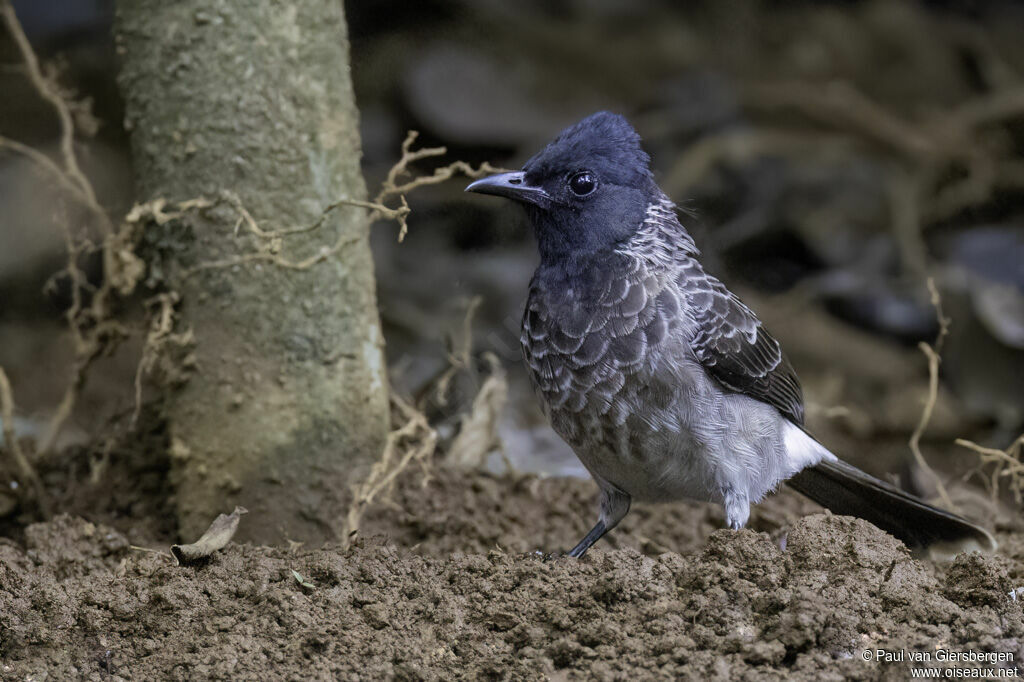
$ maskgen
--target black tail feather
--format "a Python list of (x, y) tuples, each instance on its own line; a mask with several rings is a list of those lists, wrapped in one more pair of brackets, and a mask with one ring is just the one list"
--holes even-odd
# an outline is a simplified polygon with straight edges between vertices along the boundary
[(939, 543), (961, 543), (966, 540), (975, 540), (979, 549), (990, 551), (997, 547), (994, 538), (984, 529), (960, 516), (933, 506), (840, 460), (825, 461), (801, 471), (787, 481), (788, 485), (836, 514), (854, 516), (867, 520), (902, 541), (910, 548), (923, 548)]

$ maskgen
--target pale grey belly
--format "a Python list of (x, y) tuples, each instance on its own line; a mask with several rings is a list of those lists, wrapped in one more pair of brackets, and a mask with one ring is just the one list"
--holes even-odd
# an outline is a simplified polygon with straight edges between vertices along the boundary
[(666, 501), (684, 498), (722, 503), (728, 489), (745, 493), (753, 501), (758, 500), (788, 474), (779, 413), (774, 408), (745, 396), (725, 392), (698, 368), (683, 366), (668, 376), (656, 372), (649, 381), (643, 374), (632, 377), (615, 397), (610, 410), (607, 404), (586, 404), (580, 411), (552, 410), (549, 414), (553, 428), (573, 447), (581, 461), (596, 478), (605, 480), (639, 501)]

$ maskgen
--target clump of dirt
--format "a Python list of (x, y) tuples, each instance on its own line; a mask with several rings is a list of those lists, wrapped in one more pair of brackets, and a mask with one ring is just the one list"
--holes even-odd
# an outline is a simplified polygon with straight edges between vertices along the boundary
[(118, 530), (67, 516), (26, 528), (24, 546), (0, 540), (0, 669), (5, 679), (156, 679), (537, 679), (708, 678), (866, 679), (906, 675), (909, 664), (865, 661), (861, 652), (885, 649), (1011, 652), (1018, 666), (1024, 655), (1024, 611), (1009, 593), (1024, 582), (1024, 543), (1019, 535), (1002, 534), (1003, 556), (962, 555), (949, 565), (915, 560), (899, 542), (860, 520), (814, 513), (785, 527), (802, 510), (794, 497), (778, 496), (763, 506), (759, 525), (769, 532), (713, 530), (717, 514), (704, 504), (638, 508), (612, 537), (619, 546), (600, 544), (584, 560), (549, 559), (529, 550), (567, 548), (585, 531), (593, 512), (593, 489), (587, 482), (527, 477), (510, 480), (441, 470), (425, 489), (411, 479), (398, 487), (390, 508), (368, 518), (362, 532), (387, 531), (385, 536), (359, 540), (351, 549), (284, 549), (232, 544), (200, 566), (178, 567), (166, 556), (135, 550)]

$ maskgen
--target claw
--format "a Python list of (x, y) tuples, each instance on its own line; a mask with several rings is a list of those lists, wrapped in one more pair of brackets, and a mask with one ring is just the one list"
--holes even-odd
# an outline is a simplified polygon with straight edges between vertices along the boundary
[(739, 493), (730, 488), (725, 493), (724, 506), (727, 522), (730, 528), (734, 530), (738, 530), (744, 527), (749, 519), (750, 511), (749, 501), (746, 493)]

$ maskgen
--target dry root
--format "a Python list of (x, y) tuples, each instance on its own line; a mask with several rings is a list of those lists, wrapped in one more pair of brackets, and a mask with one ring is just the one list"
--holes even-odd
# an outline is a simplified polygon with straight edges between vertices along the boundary
[[(354, 496), (347, 515), (345, 542), (350, 543), (356, 537), (361, 519), (371, 504), (381, 498), (386, 499), (399, 475), (415, 461), (422, 467), (422, 486), (429, 484), (433, 456), (437, 447), (438, 435), (420, 407), (392, 395), (394, 423), (400, 425), (390, 433), (380, 460), (374, 465), (367, 479), (354, 489)], [(488, 453), (500, 446), (497, 430), (498, 420), (507, 400), (508, 384), (500, 360), (491, 353), (484, 353), (484, 359), (489, 367), (489, 375), (477, 391), (469, 411), (461, 416), (459, 433), (449, 447), (445, 462), (459, 467), (478, 468), (484, 465)], [(453, 336), (448, 354), (449, 366), (432, 381), (420, 400), (420, 404), (432, 400), (442, 407), (447, 406), (452, 383), (459, 372), (473, 372), (472, 340), (472, 320), (483, 299), (475, 297), (468, 302), (462, 324), (461, 337)]]
[(165, 385), (176, 385), (184, 382), (195, 366), (195, 356), (191, 351), (194, 345), (194, 334), (190, 328), (180, 332), (175, 332), (175, 307), (179, 301), (179, 295), (174, 291), (159, 294), (146, 301), (150, 326), (144, 344), (141, 358), (137, 367), (134, 381), (135, 401), (131, 422), (133, 429), (137, 423), (143, 406), (143, 380), (148, 375), (158, 371)]
[(357, 536), (360, 523), (365, 512), (378, 496), (386, 494), (391, 490), (398, 475), (414, 462), (418, 462), (423, 470), (423, 486), (428, 484), (432, 457), (436, 448), (437, 434), (420, 411), (392, 393), (391, 402), (396, 422), (403, 424), (388, 435), (381, 457), (373, 466), (365, 480), (353, 488), (353, 498), (346, 519), (342, 543), (347, 548)]
[(941, 360), (941, 350), (951, 321), (943, 313), (940, 296), (933, 279), (929, 278), (927, 282), (939, 325), (939, 331), (934, 347), (922, 341), (918, 346), (927, 358), (929, 371), (929, 393), (919, 422), (910, 438), (909, 445), (917, 464), (934, 482), (938, 493), (945, 506), (952, 511), (956, 509), (940, 477), (928, 463), (920, 449), (920, 440), (929, 424), (938, 397), (939, 367)]
[[(997, 504), (1000, 493), (1000, 481), (1005, 481), (1018, 506), (1024, 505), (1024, 433), (1004, 450), (984, 447), (965, 439), (956, 439), (956, 444), (969, 449), (978, 455), (979, 465), (973, 472), (981, 475), (989, 490), (993, 504)], [(991, 469), (986, 474), (985, 469), (991, 465)]]
[(0, 417), (3, 421), (3, 433), (6, 449), (11, 453), (16, 469), (27, 483), (44, 518), (50, 518), (50, 513), (47, 495), (40, 479), (30, 461), (22, 449), (17, 437), (14, 427), (14, 402), (10, 383), (4, 370), (0, 366)]
[[(251, 262), (267, 262), (283, 268), (305, 270), (325, 261), (362, 237), (342, 233), (333, 243), (323, 245), (313, 255), (301, 260), (292, 260), (280, 255), (285, 239), (291, 235), (308, 233), (320, 229), (335, 211), (343, 207), (355, 207), (369, 210), (369, 222), (383, 220), (394, 221), (399, 225), (398, 241), (403, 241), (408, 231), (407, 219), (411, 211), (405, 195), (416, 188), (442, 183), (459, 174), (474, 178), (500, 170), (486, 163), (475, 169), (465, 162), (458, 161), (436, 169), (429, 175), (413, 176), (410, 166), (420, 160), (444, 155), (448, 150), (444, 147), (411, 149), (418, 136), (418, 131), (410, 131), (401, 146), (402, 156), (391, 169), (373, 201), (340, 199), (326, 206), (318, 219), (309, 225), (288, 227), (268, 230), (261, 227), (245, 207), (238, 196), (228, 191), (222, 192), (219, 198), (233, 207), (239, 217), (235, 227), (236, 233), (244, 226), (249, 233), (256, 238), (259, 245), (256, 251), (225, 259), (198, 264), (186, 272), (187, 276), (206, 269), (228, 267)], [(404, 177), (410, 177), (406, 182), (400, 182)], [(398, 205), (388, 206), (389, 201)]]

